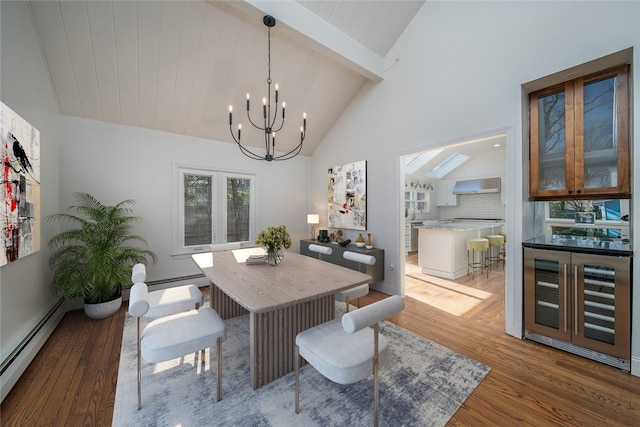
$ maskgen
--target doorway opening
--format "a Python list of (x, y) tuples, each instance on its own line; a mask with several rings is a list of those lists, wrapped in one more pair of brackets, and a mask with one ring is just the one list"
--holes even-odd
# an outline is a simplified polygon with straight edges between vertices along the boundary
[[(430, 148), (409, 153), (401, 157), (402, 164), (400, 181), (405, 190), (403, 194), (405, 239), (403, 287), (406, 295), (454, 316), (476, 315), (488, 306), (494, 306), (488, 302), (500, 299), (501, 312), (504, 313), (505, 271), (503, 262), (493, 262), (488, 275), (476, 271), (471, 275), (463, 274), (462, 269), (466, 268), (466, 246), (462, 249), (458, 246), (454, 254), (443, 253), (442, 247), (420, 248), (420, 229), (425, 228), (449, 230), (469, 228), (474, 223), (492, 222), (499, 224), (506, 224), (505, 180), (507, 167), (506, 152), (506, 133), (500, 133), (436, 148)], [(501, 188), (486, 192), (480, 191), (464, 193), (453, 192), (457, 182), (500, 178)], [(442, 267), (443, 272), (427, 264), (434, 258), (434, 253), (446, 264), (458, 267)], [(504, 232), (505, 228), (490, 228), (490, 230)], [(422, 246), (427, 245), (428, 240), (422, 238)]]

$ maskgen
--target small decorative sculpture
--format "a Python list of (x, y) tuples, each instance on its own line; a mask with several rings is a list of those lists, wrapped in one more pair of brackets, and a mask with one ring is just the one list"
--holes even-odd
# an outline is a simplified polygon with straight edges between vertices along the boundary
[(368, 249), (372, 249), (373, 248), (373, 244), (371, 238), (372, 233), (367, 233), (368, 237), (366, 244), (366, 248)]

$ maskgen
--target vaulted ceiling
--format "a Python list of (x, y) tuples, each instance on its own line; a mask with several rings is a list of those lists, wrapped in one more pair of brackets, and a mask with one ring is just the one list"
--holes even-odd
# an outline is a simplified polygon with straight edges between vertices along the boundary
[(228, 105), (234, 105), (234, 123), (243, 122), (242, 142), (262, 148), (265, 140), (258, 131), (253, 132), (246, 118), (246, 92), (252, 95), (252, 119), (262, 119), (261, 98), (267, 94), (267, 27), (261, 22), (264, 15), (273, 15), (278, 22), (271, 32), (271, 74), (273, 82), (279, 84), (280, 101), (286, 101), (286, 123), (277, 140), (278, 151), (287, 151), (298, 144), (303, 111), (307, 113), (307, 134), (302, 154), (311, 154), (365, 83), (383, 79), (384, 57), (425, 1), (398, 0), (350, 1), (346, 0), (232, 1), (141, 1), (111, 0), (63, 1), (29, 1), (31, 10), (60, 113), (68, 115), (234, 143), (229, 132)]

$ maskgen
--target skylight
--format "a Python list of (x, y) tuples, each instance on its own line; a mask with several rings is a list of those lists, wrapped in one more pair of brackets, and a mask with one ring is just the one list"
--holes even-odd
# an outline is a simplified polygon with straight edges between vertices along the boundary
[(405, 174), (412, 174), (419, 170), (423, 166), (443, 151), (442, 149), (432, 150), (433, 151), (422, 152), (411, 155), (405, 156)]
[(449, 173), (467, 161), (470, 157), (463, 154), (458, 153), (454, 153), (426, 174), (427, 177), (441, 179)]

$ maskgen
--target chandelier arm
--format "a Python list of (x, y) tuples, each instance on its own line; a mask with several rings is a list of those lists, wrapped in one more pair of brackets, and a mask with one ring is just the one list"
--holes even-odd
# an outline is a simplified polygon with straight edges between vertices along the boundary
[[(269, 126), (272, 130), (273, 131), (277, 132), (282, 128), (284, 121), (283, 119), (283, 121), (279, 128), (276, 130), (273, 129), (277, 119), (278, 105), (276, 102), (274, 112), (272, 119), (270, 116), (270, 122)], [(269, 106), (269, 110), (271, 107), (272, 106)]]
[(246, 156), (253, 159), (258, 160), (264, 160), (266, 159), (262, 156), (257, 154), (245, 147), (238, 143), (238, 145), (242, 153)]
[(249, 111), (247, 111), (247, 117), (250, 123), (251, 124), (257, 129), (263, 131), (267, 130), (266, 129), (259, 126), (255, 124), (252, 120), (250, 116)]
[(233, 132), (232, 126), (230, 123), (230, 132), (233, 139), (236, 144), (237, 144), (241, 151), (244, 155), (253, 159), (259, 160), (263, 160), (263, 157), (255, 153), (243, 146), (242, 146), (240, 142), (236, 137)]
[[(274, 155), (273, 160), (287, 160), (296, 156), (299, 154), (302, 148), (302, 140), (295, 148), (288, 152), (279, 156), (275, 156)], [(295, 152), (295, 154), (291, 155), (291, 154)]]
[[(273, 126), (275, 123), (277, 117), (277, 113), (275, 116), (274, 114), (274, 118), (272, 126), (272, 131), (277, 132), (279, 132), (283, 127), (285, 120), (283, 117), (282, 120), (280, 124), (280, 127), (274, 130), (273, 127)], [(276, 109), (277, 111), (277, 108)]]

